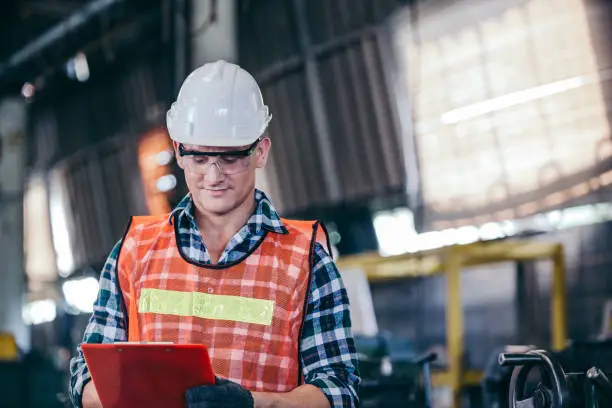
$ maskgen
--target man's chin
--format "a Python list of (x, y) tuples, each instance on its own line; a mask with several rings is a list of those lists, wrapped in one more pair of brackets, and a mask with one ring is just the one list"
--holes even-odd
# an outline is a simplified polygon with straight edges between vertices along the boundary
[(229, 190), (200, 190), (200, 193), (198, 195), (199, 207), (204, 210), (212, 213), (219, 214), (223, 214), (229, 211), (233, 207), (234, 203), (229, 194)]

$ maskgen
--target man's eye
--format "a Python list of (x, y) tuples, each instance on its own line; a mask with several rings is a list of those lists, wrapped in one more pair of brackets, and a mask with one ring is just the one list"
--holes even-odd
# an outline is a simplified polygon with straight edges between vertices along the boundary
[(237, 157), (227, 156), (221, 156), (220, 159), (222, 162), (223, 163), (227, 164), (231, 164), (235, 163), (238, 159)]
[(208, 158), (204, 156), (195, 156), (194, 155), (193, 160), (196, 164), (204, 164), (207, 162)]

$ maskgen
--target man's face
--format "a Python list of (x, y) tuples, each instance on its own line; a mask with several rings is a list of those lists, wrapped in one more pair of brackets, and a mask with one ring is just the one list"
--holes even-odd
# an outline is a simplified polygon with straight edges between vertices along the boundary
[[(237, 208), (252, 196), (255, 185), (255, 173), (257, 168), (263, 168), (266, 164), (271, 142), (269, 138), (263, 137), (248, 157), (222, 156), (180, 156), (179, 151), (179, 144), (174, 143), (175, 152), (179, 166), (184, 170), (186, 183), (197, 209), (202, 212), (217, 215), (226, 215)], [(183, 144), (182, 149), (186, 152), (228, 152), (243, 151), (250, 146), (234, 147), (209, 147)], [(242, 165), (238, 166), (236, 161), (243, 161)]]

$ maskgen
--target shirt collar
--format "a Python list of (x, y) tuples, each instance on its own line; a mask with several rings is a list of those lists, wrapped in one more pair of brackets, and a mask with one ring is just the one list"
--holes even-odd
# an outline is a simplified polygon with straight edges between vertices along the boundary
[[(248, 227), (252, 232), (257, 233), (263, 229), (267, 231), (282, 234), (287, 234), (288, 232), (281, 219), (278, 213), (265, 193), (259, 189), (255, 189), (255, 198), (256, 206), (255, 210), (247, 222)], [(195, 207), (190, 194), (187, 194), (174, 208), (169, 217), (169, 222), (172, 223), (175, 216), (179, 219), (185, 217), (196, 226), (195, 213)]]

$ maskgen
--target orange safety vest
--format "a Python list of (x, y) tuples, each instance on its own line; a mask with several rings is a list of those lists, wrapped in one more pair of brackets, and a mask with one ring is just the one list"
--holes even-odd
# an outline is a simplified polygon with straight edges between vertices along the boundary
[(289, 234), (267, 233), (259, 246), (237, 262), (222, 266), (197, 264), (179, 251), (177, 243), (178, 232), (176, 222), (170, 223), (167, 215), (159, 216), (133, 217), (126, 231), (118, 261), (118, 276), (128, 314), (128, 341), (167, 342), (205, 344), (209, 350), (215, 375), (233, 380), (251, 391), (285, 392), (297, 387), (302, 381), (299, 342), (308, 299), (314, 243), (313, 239), (327, 244), (326, 232), (319, 222), (282, 220)]

